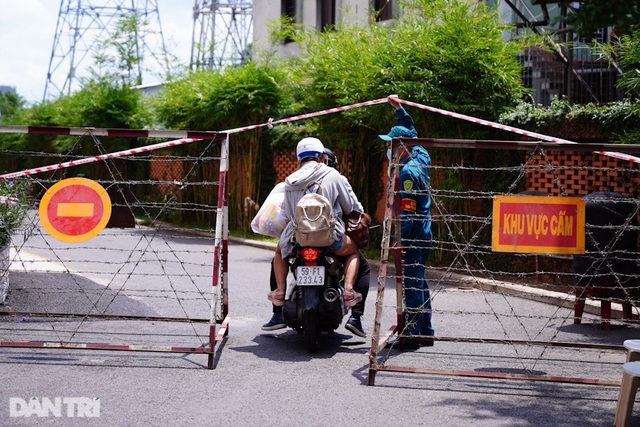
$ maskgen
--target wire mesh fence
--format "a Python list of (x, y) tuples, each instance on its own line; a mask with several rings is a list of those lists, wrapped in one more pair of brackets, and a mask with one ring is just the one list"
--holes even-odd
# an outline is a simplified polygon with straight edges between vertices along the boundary
[[(581, 381), (599, 384), (617, 384), (622, 339), (634, 337), (637, 327), (639, 165), (599, 153), (616, 148), (602, 145), (562, 145), (534, 142), (413, 140), (429, 149), (432, 158), (430, 194), (433, 237), (426, 276), (431, 286), (431, 312), (436, 333), (432, 350), (406, 354), (376, 347), (385, 343), (383, 326), (391, 325), (399, 336), (405, 335), (402, 256), (397, 244), (401, 223), (392, 210), (399, 192), (390, 186), (382, 245), (383, 254), (369, 375), (390, 367), (401, 371)], [(224, 143), (206, 139), (187, 147), (110, 158), (109, 154), (129, 147), (91, 130), (85, 135), (64, 137), (71, 148), (63, 155), (51, 150), (1, 153), (0, 162), (4, 170), (25, 170), (45, 164), (55, 165), (8, 179), (15, 184), (26, 185), (27, 215), (22, 227), (11, 235), (11, 291), (1, 310), (0, 339), (3, 346), (29, 346), (211, 353), (215, 327), (228, 313), (223, 263), (225, 163)], [(616, 224), (609, 213), (595, 215), (608, 221), (591, 220), (587, 208), (585, 250), (583, 256), (497, 252), (492, 250), (493, 198), (507, 194), (581, 196), (608, 193), (594, 201), (619, 214)], [(85, 177), (100, 184), (110, 196), (113, 212), (108, 227), (92, 239), (74, 244), (59, 241), (44, 231), (39, 220), (39, 203), (52, 185), (73, 177)], [(187, 224), (194, 232), (186, 236), (167, 224)], [(576, 362), (590, 367), (590, 378), (585, 379)], [(395, 183), (397, 163), (392, 163), (390, 183)], [(384, 296), (384, 289), (399, 291), (396, 298)], [(97, 162), (81, 163), (89, 156), (102, 156)], [(387, 268), (387, 258), (398, 262), (397, 268)]]
[[(638, 330), (638, 291), (640, 284), (638, 238), (640, 171), (637, 163), (613, 159), (593, 151), (615, 148), (596, 145), (562, 145), (530, 142), (437, 140), (394, 140), (394, 156), (390, 166), (375, 324), (370, 355), (369, 383), (373, 384), (377, 371), (388, 371), (580, 382), (609, 385), (619, 384), (622, 341), (636, 337)], [(556, 219), (536, 217), (536, 201), (550, 201), (553, 196), (584, 201), (584, 252), (495, 250), (496, 200), (506, 195), (528, 198), (523, 212), (508, 225), (521, 241), (577, 232), (578, 228), (566, 220), (560, 228)], [(398, 177), (405, 162), (397, 157), (416, 146), (428, 147), (432, 163), (420, 173), (430, 174), (430, 184), (426, 189), (412, 188)], [(407, 291), (418, 292), (422, 283), (407, 259), (409, 252), (417, 247), (430, 247), (426, 273), (431, 295), (418, 307), (407, 303)], [(432, 238), (427, 242), (400, 232), (407, 220), (431, 221)], [(401, 215), (399, 211), (407, 206), (403, 198), (413, 199), (427, 193), (431, 200), (430, 214)], [(435, 333), (432, 338), (427, 329), (415, 332), (416, 313), (431, 316)]]
[[(191, 146), (145, 152), (136, 148), (150, 140), (114, 138), (99, 135), (101, 130), (88, 130), (80, 136), (57, 136), (39, 128), (37, 136), (48, 139), (48, 148), (64, 143), (70, 146), (64, 155), (52, 150), (0, 153), (0, 164), (4, 170), (29, 172), (5, 179), (3, 183), (9, 185), (25, 214), (20, 226), (9, 231), (10, 282), (4, 303), (0, 308), (0, 341), (4, 347), (43, 347), (197, 353), (208, 353), (211, 359), (217, 327), (228, 313), (223, 262), (223, 241), (226, 237), (225, 200), (226, 162), (225, 141), (215, 138), (199, 141)], [(91, 218), (101, 212), (95, 199), (79, 200), (69, 192), (79, 191), (76, 178), (84, 178), (104, 189), (108, 197), (111, 214), (103, 231), (88, 232), (93, 238), (77, 239), (79, 229), (96, 227)], [(43, 215), (55, 218), (56, 233), (52, 234), (43, 227)], [(177, 232), (188, 225), (191, 233)], [(100, 160), (83, 163), (100, 155)], [(111, 157), (117, 151), (126, 155)], [(50, 168), (36, 168), (49, 163)]]

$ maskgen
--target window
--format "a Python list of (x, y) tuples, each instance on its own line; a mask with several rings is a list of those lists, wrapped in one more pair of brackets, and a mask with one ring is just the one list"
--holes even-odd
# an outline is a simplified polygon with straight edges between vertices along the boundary
[(376, 18), (376, 22), (393, 19), (393, 0), (373, 0), (373, 9), (375, 13)]
[(296, 0), (281, 0), (281, 15), (285, 17), (289, 17), (295, 20), (296, 16)]
[[(284, 18), (288, 18), (291, 22), (296, 22), (296, 0), (281, 0), (281, 16)], [(286, 37), (284, 40), (285, 45), (287, 43), (293, 42), (293, 39), (290, 37)]]
[(318, 0), (318, 5), (319, 27), (322, 31), (329, 30), (335, 28), (335, 0)]

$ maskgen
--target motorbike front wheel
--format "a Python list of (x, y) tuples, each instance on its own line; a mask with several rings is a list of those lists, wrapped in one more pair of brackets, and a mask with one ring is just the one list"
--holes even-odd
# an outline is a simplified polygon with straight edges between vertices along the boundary
[(305, 343), (309, 352), (317, 352), (319, 349), (320, 331), (317, 311), (314, 309), (309, 309), (304, 311), (303, 316), (303, 328)]

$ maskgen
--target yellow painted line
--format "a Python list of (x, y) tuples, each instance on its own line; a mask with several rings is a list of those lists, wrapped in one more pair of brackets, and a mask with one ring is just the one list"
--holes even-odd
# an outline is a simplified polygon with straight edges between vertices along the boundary
[(59, 203), (57, 206), (57, 216), (62, 217), (92, 217), (94, 214), (94, 203)]

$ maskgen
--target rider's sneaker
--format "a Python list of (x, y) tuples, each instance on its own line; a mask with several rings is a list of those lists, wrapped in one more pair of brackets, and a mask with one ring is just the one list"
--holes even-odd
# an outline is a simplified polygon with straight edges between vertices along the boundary
[(352, 315), (350, 317), (345, 325), (345, 328), (352, 333), (357, 336), (365, 338), (366, 334), (362, 326), (361, 320), (360, 317), (356, 317)]
[(283, 317), (281, 313), (274, 313), (270, 320), (266, 323), (262, 325), (261, 329), (267, 331), (271, 331), (286, 328), (286, 325), (284, 321)]

